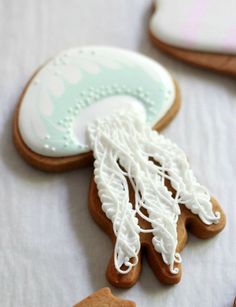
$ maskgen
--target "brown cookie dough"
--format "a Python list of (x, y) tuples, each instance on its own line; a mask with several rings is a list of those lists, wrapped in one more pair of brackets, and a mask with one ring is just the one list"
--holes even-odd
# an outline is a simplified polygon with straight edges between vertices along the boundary
[[(152, 242), (153, 235), (150, 233), (141, 233), (140, 237), (141, 243), (141, 249), (139, 255), (139, 262), (130, 272), (124, 275), (117, 272), (114, 265), (113, 254), (111, 257), (106, 274), (108, 280), (113, 286), (121, 288), (128, 288), (133, 286), (139, 278), (142, 267), (142, 258), (145, 254), (149, 264), (157, 278), (163, 283), (168, 284), (175, 284), (179, 282), (181, 278), (181, 264), (176, 264), (179, 269), (179, 273), (174, 275), (170, 273), (169, 266), (163, 262), (161, 254), (155, 251)], [(214, 211), (219, 211), (221, 214), (221, 218), (218, 224), (207, 225), (202, 222), (199, 217), (183, 206), (181, 208), (181, 214), (178, 221), (177, 227), (178, 239), (177, 252), (179, 252), (183, 249), (187, 242), (187, 231), (189, 231), (197, 237), (201, 239), (207, 239), (213, 237), (223, 229), (226, 221), (224, 212), (217, 201), (213, 197), (211, 200)], [(94, 220), (111, 239), (114, 245), (115, 244), (116, 238), (113, 231), (113, 226), (110, 220), (106, 216), (102, 209), (96, 185), (93, 177), (91, 180), (89, 192), (89, 210)], [(150, 229), (151, 225), (139, 217), (139, 225), (143, 228)], [(130, 198), (133, 204), (134, 196), (131, 191)], [(167, 183), (170, 189), (169, 183)]]
[(75, 307), (124, 307), (135, 307), (136, 305), (134, 302), (126, 300), (121, 299), (112, 295), (111, 290), (108, 288), (103, 288), (99, 290), (90, 295), (79, 303), (74, 306)]
[(193, 51), (185, 49), (174, 47), (163, 42), (159, 40), (150, 32), (151, 39), (156, 46), (162, 51), (182, 61), (193, 65), (211, 70), (232, 76), (236, 76), (236, 56), (230, 55), (225, 55), (213, 53), (209, 53)]

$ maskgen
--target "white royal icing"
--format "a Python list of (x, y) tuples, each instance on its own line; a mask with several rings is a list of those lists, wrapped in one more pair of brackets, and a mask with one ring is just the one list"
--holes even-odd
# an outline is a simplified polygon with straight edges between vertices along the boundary
[(130, 110), (134, 109), (136, 113), (138, 113), (140, 117), (146, 120), (146, 113), (145, 108), (142, 103), (135, 98), (130, 96), (122, 96), (114, 96), (105, 98), (83, 109), (78, 116), (74, 129), (76, 135), (82, 144), (85, 145), (89, 144), (89, 141), (87, 131), (87, 127), (89, 123), (93, 122), (97, 118), (101, 119), (114, 112), (118, 110)]
[[(207, 190), (196, 181), (185, 155), (181, 149), (169, 140), (150, 128), (138, 114), (126, 112), (120, 112), (103, 119), (98, 119), (88, 126), (89, 136), (95, 159), (95, 179), (102, 204), (102, 209), (113, 224), (113, 229), (116, 236), (114, 259), (116, 270), (122, 274), (126, 274), (137, 264), (140, 247), (139, 233), (144, 232), (151, 232), (153, 236), (152, 243), (156, 251), (161, 253), (164, 262), (170, 266), (170, 273), (178, 274), (178, 269), (174, 264), (181, 261), (180, 255), (176, 253), (177, 241), (177, 223), (180, 213), (180, 204), (185, 206), (195, 214), (206, 224), (218, 223), (220, 216), (220, 212), (213, 212), (210, 196)], [(131, 183), (135, 196), (135, 202), (132, 208), (129, 198), (129, 189), (127, 180)], [(150, 223), (151, 229), (142, 229), (138, 224), (138, 216)], [(174, 197), (164, 183), (167, 178), (177, 193)], [(146, 209), (148, 215), (144, 214), (142, 209)]]
[(216, 52), (226, 54), (236, 54), (236, 0), (230, 0), (220, 1), (214, 0), (154, 0), (156, 8), (155, 14), (151, 17), (150, 28), (152, 33), (161, 41), (170, 45), (177, 47), (201, 51)]
[(84, 47), (64, 51), (50, 61), (36, 73), (26, 90), (20, 105), (19, 118), (19, 127), (20, 133), (26, 145), (35, 152), (47, 156), (56, 157), (76, 155), (90, 150), (85, 128), (88, 123), (101, 116), (106, 116), (119, 110), (132, 109), (144, 114), (142, 115), (151, 126), (160, 120), (172, 106), (175, 100), (175, 86), (169, 73), (158, 63), (140, 54), (116, 48), (104, 47)]

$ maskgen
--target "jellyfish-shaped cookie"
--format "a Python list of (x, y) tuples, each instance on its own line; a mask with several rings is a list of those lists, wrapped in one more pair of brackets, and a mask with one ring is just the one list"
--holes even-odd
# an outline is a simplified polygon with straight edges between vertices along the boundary
[(209, 238), (224, 228), (225, 217), (221, 208), (205, 188), (198, 183), (182, 150), (175, 144), (165, 138), (157, 132), (172, 119), (179, 107), (179, 94), (175, 83), (169, 73), (158, 63), (146, 57), (129, 51), (105, 47), (89, 47), (69, 50), (60, 54), (49, 62), (35, 74), (24, 91), (17, 108), (14, 123), (14, 138), (17, 149), (30, 164), (47, 171), (62, 171), (77, 168), (90, 163), (94, 160), (94, 176), (91, 180), (89, 195), (89, 209), (94, 219), (111, 238), (114, 244), (114, 250), (107, 271), (107, 279), (116, 287), (130, 287), (136, 282), (140, 274), (142, 255), (144, 251), (155, 274), (163, 283), (177, 283), (181, 277), (181, 258), (179, 253), (186, 243), (187, 235), (186, 227), (199, 238)]

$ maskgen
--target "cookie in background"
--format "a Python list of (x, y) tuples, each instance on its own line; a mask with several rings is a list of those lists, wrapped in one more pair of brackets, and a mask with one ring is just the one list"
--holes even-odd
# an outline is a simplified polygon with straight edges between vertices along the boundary
[(222, 1), (208, 0), (154, 0), (154, 11), (150, 21), (150, 35), (152, 40), (157, 47), (164, 52), (183, 61), (194, 65), (212, 70), (229, 75), (236, 76), (236, 2), (233, 0)]

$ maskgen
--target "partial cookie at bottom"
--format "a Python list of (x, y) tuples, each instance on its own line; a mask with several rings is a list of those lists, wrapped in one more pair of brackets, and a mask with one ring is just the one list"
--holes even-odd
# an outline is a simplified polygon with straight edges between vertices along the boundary
[(128, 300), (124, 300), (120, 298), (114, 296), (109, 288), (103, 288), (93, 293), (79, 303), (74, 306), (75, 307), (102, 307), (106, 306), (113, 307), (134, 307), (137, 305), (133, 302)]

